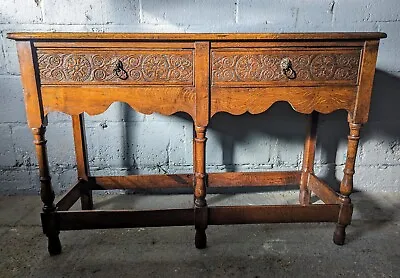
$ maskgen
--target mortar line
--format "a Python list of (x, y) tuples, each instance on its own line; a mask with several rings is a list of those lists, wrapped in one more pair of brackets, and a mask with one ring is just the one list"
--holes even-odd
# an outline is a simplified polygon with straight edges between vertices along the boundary
[(106, 19), (105, 21), (104, 5), (104, 0), (102, 0), (100, 4), (101, 6), (102, 15), (102, 19), (101, 23), (102, 21), (101, 33), (104, 33), (105, 31), (105, 27), (106, 29), (105, 25)]
[(143, 5), (142, 0), (139, 0), (139, 24), (142, 24), (143, 22)]
[[(7, 77), (13, 77), (18, 79), (20, 78), (20, 74), (18, 73), (19, 74), (13, 73), (0, 73), (0, 78)], [(3, 50), (5, 56), (5, 52), (3, 48)]]
[(39, 6), (42, 20), (43, 24), (45, 21), (44, 6), (44, 1), (38, 0), (39, 1), (38, 6)]
[(235, 23), (237, 24), (239, 21), (239, 8), (240, 0), (236, 0), (235, 15)]
[(5, 49), (4, 38), (4, 34), (2, 30), (1, 35), (1, 54), (4, 60), (5, 64), (4, 66), (7, 71), (8, 66), (7, 68), (6, 57)]
[[(4, 64), (4, 70), (8, 73), (10, 71), (9, 67), (10, 67), (9, 63), (6, 60), (6, 52), (5, 37), (6, 33), (5, 35), (4, 29), (0, 32), (1, 34), (1, 51), (2, 49), (1, 54), (3, 58)], [(2, 74), (0, 75), (4, 75), (6, 74)]]
[[(119, 167), (99, 166), (95, 166), (96, 170), (119, 170), (136, 169), (141, 170), (154, 168), (153, 165), (143, 165), (143, 167)], [(249, 167), (248, 170), (256, 166), (259, 167), (272, 166), (269, 164), (241, 164), (235, 163), (237, 164), (207, 164), (207, 167), (215, 167), (236, 166)], [(0, 171), (9, 171), (18, 170), (21, 168), (31, 169), (37, 170), (39, 165), (35, 164), (28, 166), (8, 166), (0, 167)], [(361, 164), (356, 166), (363, 167), (378, 168), (382, 166), (388, 167), (388, 168), (400, 166), (400, 163), (396, 163), (386, 164), (381, 163), (377, 164)], [(76, 169), (76, 165), (68, 164), (62, 165), (64, 164), (54, 164), (53, 166), (55, 170), (51, 170), (55, 173), (57, 169), (70, 170)], [(324, 163), (322, 164), (315, 164), (316, 167), (334, 166), (339, 168), (344, 166), (344, 163), (337, 164), (333, 163)], [(174, 166), (169, 168), (173, 169), (174, 168), (179, 168), (183, 167), (184, 168), (194, 166), (191, 164), (180, 164), (178, 165), (172, 165)], [(291, 167), (295, 168), (297, 166), (294, 164), (286, 164), (283, 168), (287, 167)]]
[(299, 8), (294, 8), (295, 10), (295, 23), (294, 28), (297, 28), (298, 22)]
[(330, 3), (331, 20), (331, 26), (333, 27), (335, 19), (335, 15), (336, 7), (335, 9), (336, 3), (334, 0)]
[(391, 20), (367, 20), (367, 22), (371, 22), (382, 23), (391, 23), (400, 22), (400, 19), (395, 19)]
[(171, 141), (171, 137), (169, 137), (169, 139), (168, 143), (166, 147), (167, 164), (168, 168), (169, 168), (171, 164), (170, 151)]

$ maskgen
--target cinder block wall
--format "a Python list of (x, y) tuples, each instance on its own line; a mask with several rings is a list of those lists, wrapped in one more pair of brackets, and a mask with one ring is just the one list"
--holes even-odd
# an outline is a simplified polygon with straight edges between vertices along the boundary
[[(289, 32), (322, 31), (384, 31), (389, 37), (381, 42), (369, 124), (363, 128), (355, 178), (355, 188), (364, 191), (399, 191), (400, 165), (400, 66), (400, 2), (396, 0), (253, 0), (202, 0), (181, 1), (129, 0), (63, 0), (1, 0), (0, 8), (0, 194), (38, 193), (39, 187), (36, 160), (30, 131), (27, 127), (15, 43), (6, 39), (6, 33), (13, 31), (77, 31), (100, 32)], [(192, 171), (192, 125), (185, 114), (177, 114), (171, 117), (138, 114), (123, 103), (115, 103), (103, 114), (86, 118), (89, 149), (89, 158), (93, 174), (171, 173)], [(300, 169), (306, 116), (295, 113), (286, 103), (278, 103), (265, 113), (256, 116), (246, 115), (239, 117), (220, 113), (213, 119), (208, 134), (207, 159), (208, 171), (235, 171)], [(345, 158), (346, 136), (348, 131), (345, 112), (339, 111), (329, 115), (323, 115), (318, 133), (319, 139), (316, 163), (318, 174), (336, 186), (341, 177)], [(61, 113), (49, 115), (50, 124), (47, 131), (49, 158), (54, 186), (57, 192), (64, 190), (76, 179), (70, 117)]]

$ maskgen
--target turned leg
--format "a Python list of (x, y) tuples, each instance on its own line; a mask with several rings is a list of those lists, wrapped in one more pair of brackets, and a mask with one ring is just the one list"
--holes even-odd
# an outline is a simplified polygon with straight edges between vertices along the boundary
[(299, 201), (301, 205), (309, 205), (310, 203), (311, 192), (308, 188), (308, 180), (309, 174), (314, 172), (314, 165), (315, 153), (316, 141), (318, 118), (319, 113), (315, 111), (310, 115), (310, 119), (307, 131), (304, 148), (301, 179), (300, 182), (300, 188)]
[[(77, 165), (78, 179), (83, 180), (87, 180), (89, 175), (89, 169), (87, 155), (86, 140), (85, 136), (84, 123), (84, 115), (82, 112), (81, 114), (72, 116), (72, 120), (73, 132), (75, 148), (76, 161)], [(82, 210), (92, 210), (93, 206), (92, 191), (89, 189), (81, 187), (81, 206)]]
[(59, 231), (57, 226), (57, 222), (55, 218), (55, 214), (56, 208), (54, 204), (55, 195), (51, 184), (51, 180), (50, 176), (47, 156), (45, 135), (46, 127), (43, 126), (39, 128), (32, 128), (32, 132), (34, 137), (34, 141), (38, 162), (40, 175), (41, 193), (41, 197), (43, 204), (43, 211), (41, 215), (42, 221), (43, 230), (48, 238), (48, 250), (51, 255), (56, 255), (61, 253), (61, 244), (59, 238)]
[(345, 230), (346, 226), (350, 224), (352, 215), (352, 206), (350, 197), (349, 197), (352, 192), (353, 188), (353, 179), (355, 162), (357, 151), (359, 139), (361, 124), (349, 123), (350, 133), (348, 137), (348, 145), (346, 161), (344, 171), (344, 175), (342, 181), (340, 185), (340, 196), (341, 206), (337, 223), (333, 238), (334, 243), (338, 245), (343, 245), (345, 240)]
[(208, 217), (207, 213), (208, 211), (206, 199), (206, 185), (205, 162), (205, 146), (206, 138), (205, 136), (206, 128), (201, 126), (195, 126), (194, 151), (194, 195), (194, 213), (196, 234), (195, 235), (195, 246), (200, 249), (206, 248), (207, 241), (206, 232)]

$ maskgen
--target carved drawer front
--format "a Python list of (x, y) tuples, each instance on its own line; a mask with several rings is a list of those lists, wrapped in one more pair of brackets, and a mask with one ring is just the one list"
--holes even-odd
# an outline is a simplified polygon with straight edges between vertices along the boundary
[(160, 50), (138, 49), (133, 50), (119, 49), (104, 50), (80, 49), (72, 49), (39, 49), (37, 52), (39, 69), (41, 84), (46, 85), (86, 84), (87, 85), (103, 84), (150, 85), (193, 85), (193, 50)]
[(246, 50), (240, 49), (224, 49), (212, 51), (212, 84), (215, 86), (238, 86), (243, 85), (264, 86), (268, 85), (273, 86), (310, 86), (318, 84), (332, 84), (357, 85), (361, 49), (318, 49), (312, 48), (310, 49), (275, 50), (261, 49), (250, 49)]

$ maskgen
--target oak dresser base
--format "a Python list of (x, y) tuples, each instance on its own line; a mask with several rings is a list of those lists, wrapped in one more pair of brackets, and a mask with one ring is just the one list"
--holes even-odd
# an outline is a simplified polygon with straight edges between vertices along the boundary
[[(43, 230), (48, 238), (48, 252), (53, 255), (61, 253), (60, 231), (73, 230), (194, 225), (196, 231), (194, 244), (198, 248), (205, 248), (207, 244), (206, 230), (209, 225), (308, 222), (336, 222), (333, 240), (338, 245), (344, 244), (346, 227), (351, 221), (353, 208), (350, 197), (353, 187), (354, 168), (361, 127), (368, 118), (379, 40), (387, 35), (382, 33), (315, 33), (293, 34), (156, 34), (42, 33), (12, 33), (7, 36), (17, 42), (28, 122), (33, 134), (40, 172), (41, 196), (44, 206), (41, 215)], [(185, 112), (193, 119), (193, 174), (112, 176), (91, 176), (88, 165), (84, 124), (84, 111), (90, 115), (101, 114), (115, 101), (125, 102), (138, 112), (149, 114), (156, 112), (164, 115)], [(218, 112), (227, 112), (234, 115), (246, 113), (260, 114), (279, 101), (288, 102), (296, 112), (309, 114), (309, 124), (305, 140), (302, 167), (300, 171), (262, 172), (206, 173), (205, 158), (206, 131), (211, 118)], [(319, 113), (327, 114), (339, 109), (347, 110), (349, 129), (347, 156), (339, 192), (334, 191), (314, 174), (314, 163)], [(59, 111), (71, 115), (77, 165), (78, 181), (56, 204), (50, 178), (45, 135), (48, 113)], [(193, 208), (138, 211), (134, 210), (94, 210), (92, 190), (131, 189), (151, 189), (192, 188), (194, 196)], [(247, 186), (282, 186), (299, 185), (299, 205), (207, 206), (206, 188), (229, 188)], [(69, 211), (79, 198), (81, 202), (82, 211)], [(313, 204), (310, 199), (312, 191), (324, 204)]]

